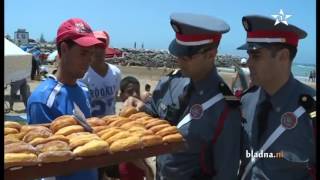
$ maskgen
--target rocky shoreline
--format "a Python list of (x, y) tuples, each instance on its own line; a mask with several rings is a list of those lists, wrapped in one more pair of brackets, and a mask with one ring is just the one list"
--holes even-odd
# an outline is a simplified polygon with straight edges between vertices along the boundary
[[(123, 57), (118, 57), (108, 58), (107, 61), (113, 64), (115, 64), (125, 66), (135, 66), (154, 67), (158, 67), (177, 68), (176, 59), (173, 55), (169, 54), (170, 53), (166, 50), (154, 50), (138, 49), (120, 48), (119, 50), (123, 53)], [(219, 67), (229, 67), (233, 66), (232, 61), (234, 61), (238, 63), (240, 63), (240, 61), (241, 57), (228, 55), (217, 55), (216, 60), (216, 66)]]

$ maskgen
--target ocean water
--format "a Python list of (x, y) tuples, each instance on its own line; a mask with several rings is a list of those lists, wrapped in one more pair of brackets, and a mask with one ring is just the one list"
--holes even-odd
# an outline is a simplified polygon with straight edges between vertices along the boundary
[(309, 77), (310, 71), (316, 70), (316, 65), (312, 64), (304, 64), (294, 63), (292, 66), (292, 71), (294, 76), (301, 81), (308, 81)]

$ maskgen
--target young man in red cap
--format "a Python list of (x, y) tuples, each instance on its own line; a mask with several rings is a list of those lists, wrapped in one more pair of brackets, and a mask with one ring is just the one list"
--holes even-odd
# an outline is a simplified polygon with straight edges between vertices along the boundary
[[(76, 103), (87, 118), (91, 117), (89, 98), (89, 93), (87, 87), (76, 80), (83, 77), (89, 66), (93, 52), (93, 47), (97, 45), (104, 48), (105, 44), (96, 39), (89, 25), (81, 19), (77, 18), (72, 18), (62, 23), (59, 28), (57, 34), (56, 42), (60, 60), (56, 77), (56, 79), (49, 77), (39, 85), (31, 95), (28, 101), (27, 116), (29, 124), (34, 124), (49, 123), (59, 116), (73, 114), (74, 107), (72, 103)], [(63, 176), (56, 176), (56, 180), (97, 180), (98, 176), (97, 169), (90, 169), (77, 172)]]
[(245, 120), (243, 124), (244, 130), (243, 136), (244, 142), (242, 157), (243, 167), (242, 180), (264, 179), (315, 179), (315, 140), (314, 127), (316, 113), (315, 112), (315, 90), (295, 79), (291, 71), (292, 62), (297, 52), (297, 48), (299, 40), (304, 38), (308, 35), (305, 31), (293, 25), (280, 23), (275, 25), (276, 20), (272, 18), (256, 15), (242, 17), (243, 26), (247, 32), (247, 42), (242, 46), (237, 49), (246, 49), (249, 56), (247, 64), (250, 70), (250, 74), (253, 84), (257, 86), (248, 91), (241, 99), (242, 105), (242, 115)]

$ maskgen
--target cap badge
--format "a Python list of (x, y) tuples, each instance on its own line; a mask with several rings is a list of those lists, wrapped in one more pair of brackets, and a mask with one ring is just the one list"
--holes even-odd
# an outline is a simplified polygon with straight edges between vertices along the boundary
[(91, 31), (91, 30), (85, 27), (83, 23), (75, 23), (75, 27), (77, 32), (80, 33), (90, 33)]
[(192, 119), (200, 119), (203, 115), (203, 109), (201, 104), (194, 104), (190, 109), (190, 114)]
[(295, 128), (298, 122), (296, 116), (295, 117), (294, 113), (290, 112), (285, 112), (287, 113), (282, 114), (281, 119), (281, 125), (286, 129), (291, 129)]

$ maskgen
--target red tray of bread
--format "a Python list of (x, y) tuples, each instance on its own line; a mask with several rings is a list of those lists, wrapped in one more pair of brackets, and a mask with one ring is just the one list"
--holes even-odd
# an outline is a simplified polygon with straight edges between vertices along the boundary
[(92, 127), (93, 133), (85, 132), (83, 127), (79, 125), (74, 117), (69, 115), (65, 115), (57, 118), (49, 124), (29, 125), (21, 125), (15, 122), (5, 121), (5, 148), (5, 179), (10, 180), (31, 179), (69, 174), (80, 170), (103, 167), (137, 159), (141, 159), (157, 155), (181, 151), (186, 148), (183, 138), (176, 127), (170, 125), (167, 121), (152, 117), (142, 112), (136, 112), (135, 110), (128, 108), (119, 113), (120, 117), (116, 115), (97, 118), (96, 117), (87, 119), (87, 123)]

